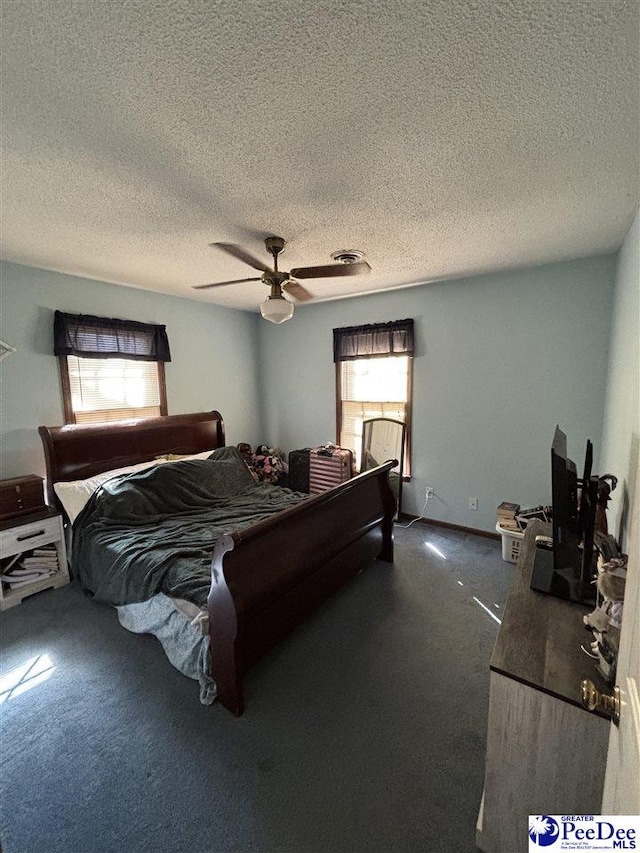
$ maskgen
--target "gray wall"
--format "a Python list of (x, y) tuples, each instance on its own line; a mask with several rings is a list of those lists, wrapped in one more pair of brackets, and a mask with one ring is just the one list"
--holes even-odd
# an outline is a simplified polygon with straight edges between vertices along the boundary
[(57, 425), (64, 422), (57, 360), (52, 354), (53, 310), (118, 317), (167, 325), (173, 361), (166, 365), (168, 407), (171, 415), (218, 408), (224, 416), (229, 444), (244, 441), (257, 443), (262, 435), (259, 395), (255, 366), (258, 361), (257, 337), (258, 315), (207, 305), (197, 302), (7, 263), (0, 266), (0, 338), (17, 349), (1, 362), (1, 474), (3, 478), (31, 473), (44, 474), (44, 461), (37, 427), (42, 424)]
[[(294, 320), (281, 326), (260, 324), (261, 384), (264, 390), (264, 441), (289, 449), (335, 440), (335, 381), (332, 360), (332, 328), (413, 317), (417, 328), (414, 385), (412, 479), (403, 492), (403, 510), (413, 514), (421, 513), (426, 485), (435, 486), (436, 498), (426, 507), (425, 516), (478, 529), (494, 530), (496, 505), (506, 498), (527, 505), (550, 502), (550, 446), (556, 422), (567, 432), (570, 453), (581, 469), (587, 437), (595, 443), (596, 467), (601, 441), (616, 256), (612, 255), (440, 283), (297, 308)], [(479, 498), (479, 511), (468, 510), (468, 497)]]
[(633, 512), (637, 513), (639, 497), (638, 468), (640, 437), (640, 215), (637, 214), (618, 256), (615, 297), (610, 337), (611, 347), (608, 375), (600, 473), (611, 472), (619, 478), (619, 487), (613, 494), (608, 513), (608, 530), (616, 536), (623, 549), (628, 549), (627, 535), (628, 523)]
[[(1, 319), (0, 336), (18, 350), (2, 362), (2, 477), (44, 471), (37, 425), (63, 422), (57, 362), (50, 353), (53, 309), (122, 317), (167, 324), (174, 362), (166, 367), (170, 413), (219, 408), (225, 417), (229, 442), (265, 442), (288, 450), (335, 440), (335, 379), (332, 361), (332, 328), (339, 326), (413, 317), (416, 323), (416, 357), (414, 363), (414, 440), (411, 481), (404, 490), (404, 510), (417, 514), (423, 509), (425, 485), (434, 485), (437, 497), (426, 507), (425, 516), (479, 529), (494, 530), (496, 505), (505, 498), (529, 505), (550, 500), (549, 446), (556, 422), (569, 436), (569, 450), (580, 466), (587, 436), (595, 442), (597, 464), (601, 441), (616, 256), (612, 255), (529, 269), (437, 283), (358, 298), (297, 307), (293, 321), (274, 327), (253, 314), (5, 263), (2, 267)], [(479, 498), (478, 512), (468, 510), (468, 497)]]

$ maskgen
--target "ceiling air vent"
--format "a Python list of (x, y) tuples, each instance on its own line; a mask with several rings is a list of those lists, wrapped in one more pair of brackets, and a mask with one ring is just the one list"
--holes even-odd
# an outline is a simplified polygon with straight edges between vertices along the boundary
[(331, 257), (334, 261), (348, 263), (355, 263), (363, 260), (365, 256), (363, 251), (358, 250), (338, 250), (331, 253)]

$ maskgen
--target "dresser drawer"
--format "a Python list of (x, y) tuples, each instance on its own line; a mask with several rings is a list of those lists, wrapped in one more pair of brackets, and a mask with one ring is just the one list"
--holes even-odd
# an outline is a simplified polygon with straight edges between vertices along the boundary
[(0, 532), (0, 555), (4, 557), (35, 548), (61, 539), (60, 515), (9, 528)]

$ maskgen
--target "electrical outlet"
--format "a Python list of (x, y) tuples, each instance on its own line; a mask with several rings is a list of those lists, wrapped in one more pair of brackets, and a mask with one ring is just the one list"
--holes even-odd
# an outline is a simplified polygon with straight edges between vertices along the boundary
[(430, 486), (427, 486), (425, 492), (425, 499), (427, 500), (434, 496), (434, 488)]
[(478, 499), (476, 498), (469, 498), (468, 505), (469, 510), (477, 511), (478, 509)]

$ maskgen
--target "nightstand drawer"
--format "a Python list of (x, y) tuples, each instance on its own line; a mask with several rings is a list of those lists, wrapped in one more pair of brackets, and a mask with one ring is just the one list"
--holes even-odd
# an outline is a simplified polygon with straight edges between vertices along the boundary
[(5, 557), (47, 544), (60, 539), (62, 535), (59, 515), (56, 516), (14, 527), (0, 532), (0, 556)]

